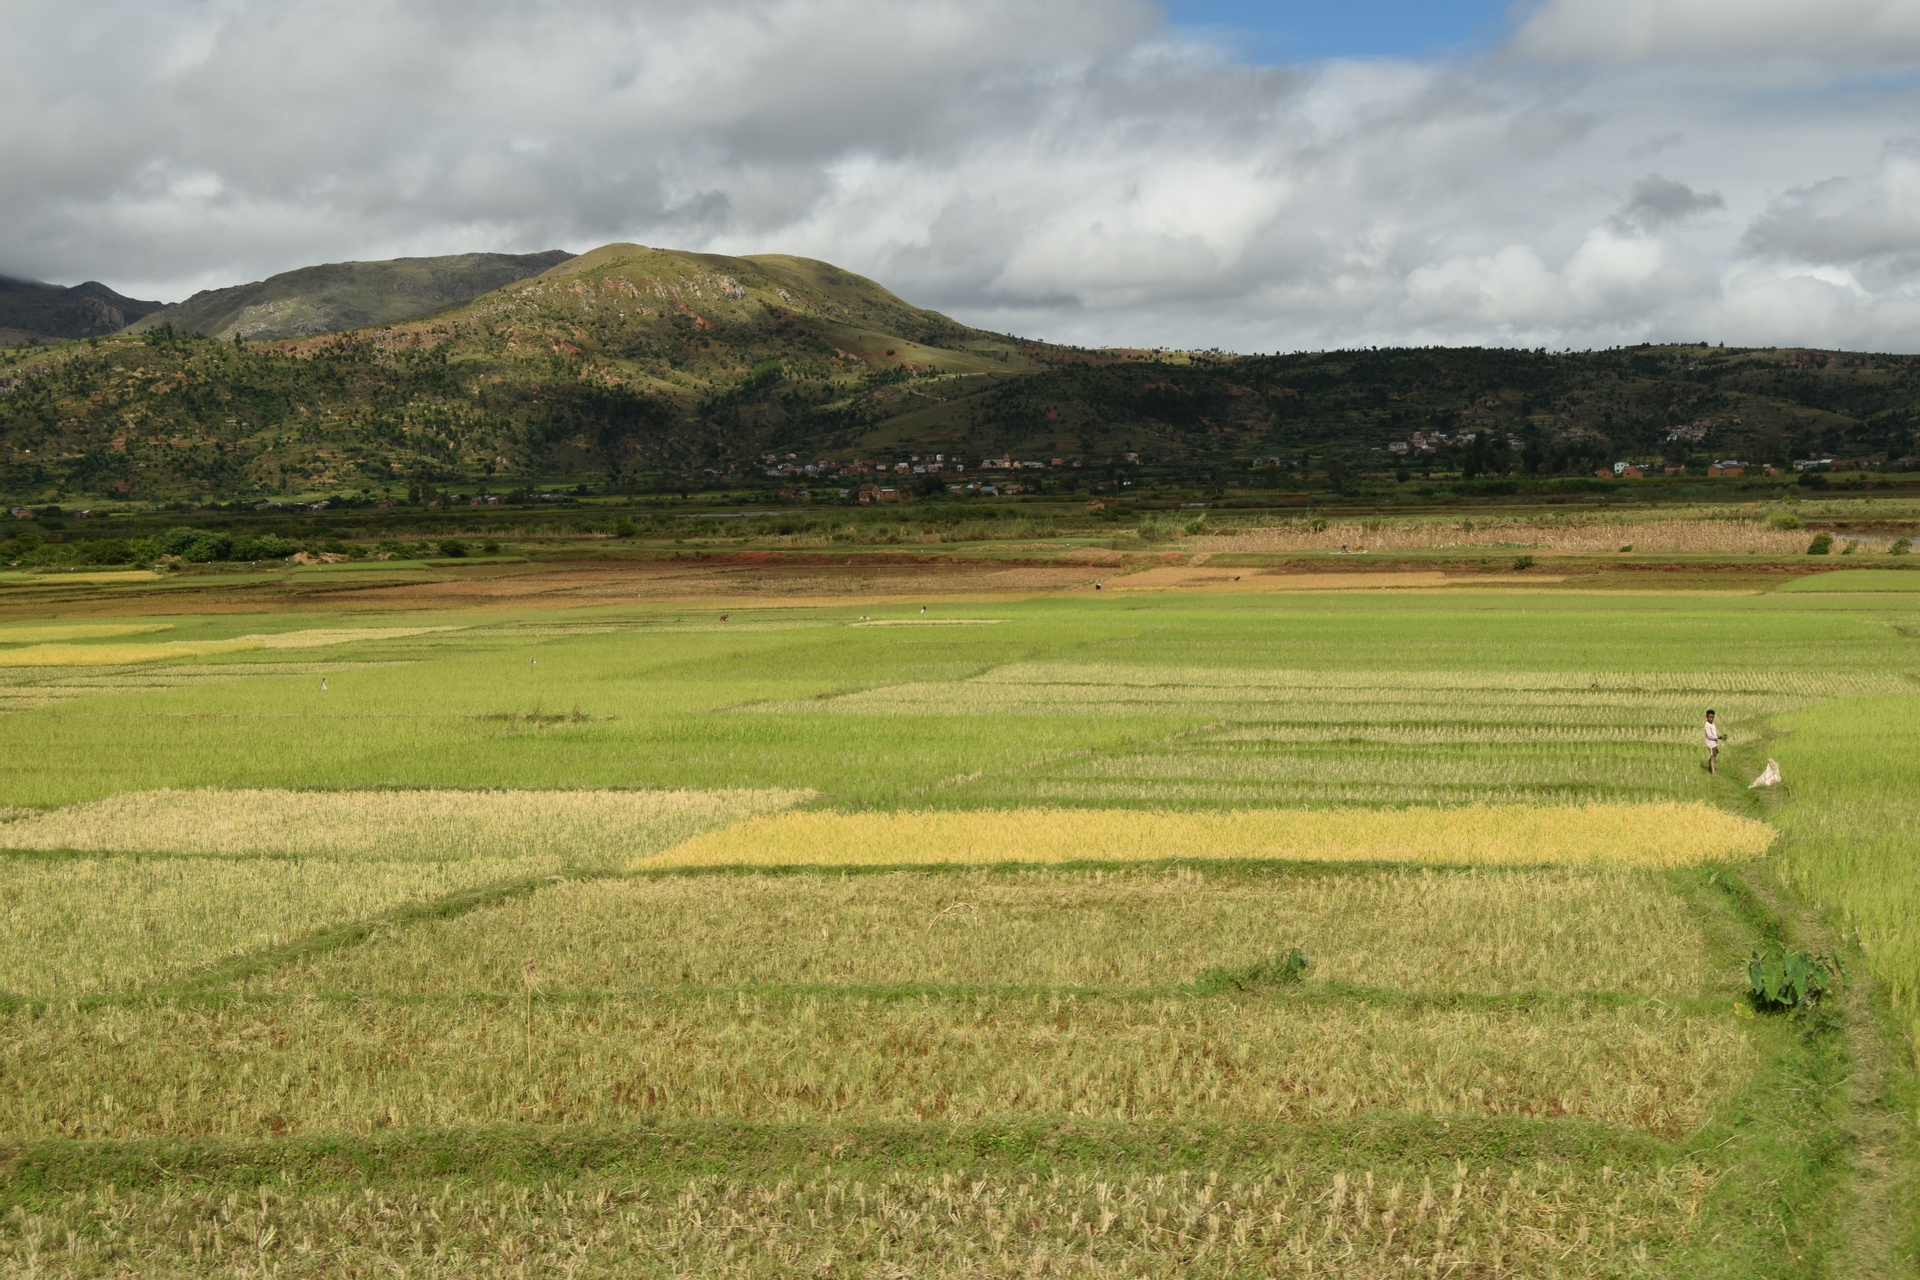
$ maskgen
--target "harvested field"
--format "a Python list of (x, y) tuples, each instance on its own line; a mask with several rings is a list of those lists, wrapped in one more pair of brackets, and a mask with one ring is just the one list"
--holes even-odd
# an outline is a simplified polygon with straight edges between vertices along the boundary
[(67, 999), (149, 985), (188, 975), (218, 961), (289, 943), (309, 934), (488, 885), (553, 874), (565, 865), (556, 856), (470, 858), (456, 861), (356, 861), (349, 865), (317, 859), (0, 859), (0, 995), (34, 999)]
[(1120, 1176), (999, 1171), (849, 1173), (827, 1165), (764, 1181), (711, 1176), (660, 1185), (597, 1175), (567, 1188), (462, 1180), (411, 1191), (375, 1189), (298, 1194), (267, 1185), (244, 1197), (184, 1183), (162, 1192), (121, 1193), (111, 1201), (37, 1204), (0, 1235), (0, 1267), (29, 1274), (56, 1254), (63, 1275), (118, 1276), (129, 1256), (162, 1271), (266, 1267), (286, 1277), (374, 1276), (404, 1271), (423, 1280), (539, 1274), (646, 1275), (670, 1258), (681, 1274), (738, 1277), (833, 1274), (843, 1267), (874, 1275), (1012, 1278), (1061, 1274), (1169, 1278), (1206, 1274), (1292, 1274), (1361, 1280), (1405, 1270), (1415, 1274), (1610, 1276), (1631, 1270), (1637, 1258), (1684, 1241), (1715, 1181), (1715, 1171), (1692, 1162), (1640, 1172), (1540, 1166), (1515, 1170), (1463, 1164), (1430, 1168), (1352, 1166), (1316, 1173), (1178, 1171)]
[(277, 1000), (0, 1013), (0, 1141), (193, 1137), (230, 1139), (515, 1123), (619, 1124), (647, 1120), (966, 1122), (1021, 1117), (1214, 1122), (1330, 1120), (1380, 1110), (1437, 1118), (1568, 1117), (1669, 1137), (1693, 1131), (1755, 1064), (1752, 1042), (1730, 1014), (1687, 1016), (1653, 1005), (1482, 1010), (1276, 1002), (1257, 997), (1115, 999), (1058, 994), (882, 1000), (734, 992), (680, 996), (532, 999), (524, 1021), (520, 1001)]
[(1606, 990), (1685, 999), (1729, 988), (1733, 973), (1715, 954), (1703, 919), (1665, 875), (1607, 870), (1436, 871), (1393, 869), (1322, 875), (1136, 870), (831, 875), (679, 875), (562, 884), (464, 916), (384, 934), (371, 945), (285, 965), (254, 981), (259, 991), (454, 996), (470, 992), (519, 993), (529, 957), (545, 986), (556, 990), (609, 991), (759, 984), (1159, 989), (1298, 946), (1312, 956), (1309, 983), (1338, 982), (1428, 994)]

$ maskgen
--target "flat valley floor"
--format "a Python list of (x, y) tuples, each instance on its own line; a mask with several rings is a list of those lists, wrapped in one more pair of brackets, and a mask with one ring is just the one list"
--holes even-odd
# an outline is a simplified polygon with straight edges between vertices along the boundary
[[(1920, 592), (1800, 589), (1791, 575), (1697, 573), (1644, 591), (1434, 569), (1255, 576), (1229, 567), (1021, 564), (755, 565), (486, 565), (454, 576), (387, 566), (215, 583), (119, 579), (0, 587), (0, 1274), (98, 1276), (1896, 1276), (1914, 1267), (1920, 888), (1910, 853), (1920, 826)], [(1757, 1014), (1744, 997), (1748, 956), (1775, 942), (1841, 957), (1847, 988), (1811, 1017)], [(1700, 720), (1711, 705), (1730, 736), (1718, 776), (1704, 770)], [(1771, 758), (1785, 784), (1748, 788)]]

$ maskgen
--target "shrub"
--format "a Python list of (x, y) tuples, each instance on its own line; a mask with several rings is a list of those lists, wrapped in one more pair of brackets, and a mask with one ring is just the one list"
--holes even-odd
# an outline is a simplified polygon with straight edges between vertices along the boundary
[(1295, 946), (1282, 954), (1271, 956), (1246, 966), (1209, 968), (1201, 973), (1195, 983), (1196, 990), (1203, 994), (1219, 994), (1229, 992), (1248, 992), (1294, 984), (1300, 982), (1311, 964), (1311, 958)]
[(464, 541), (457, 539), (447, 539), (439, 542), (439, 550), (444, 557), (457, 558), (468, 556), (468, 546)]
[(1788, 950), (1776, 945), (1751, 957), (1748, 965), (1749, 999), (1757, 1011), (1796, 1013), (1811, 1009), (1844, 984), (1844, 971), (1838, 958)]
[(482, 551), (487, 554), (497, 554), (501, 549), (501, 544), (496, 540), (489, 539), (483, 545)]
[(1912, 544), (1910, 539), (1903, 537), (1896, 540), (1889, 548), (1889, 554), (1896, 555), (1906, 555), (1911, 553)]
[(230, 558), (237, 561), (254, 561), (268, 559), (280, 559), (293, 555), (298, 549), (298, 544), (273, 534), (266, 534), (257, 536), (245, 536), (232, 540)]
[(635, 536), (637, 532), (637, 527), (631, 519), (623, 517), (613, 523), (610, 529), (613, 535), (619, 538), (629, 538)]
[(231, 556), (233, 541), (229, 534), (200, 531), (178, 553), (184, 561), (195, 563), (204, 563), (227, 560)]
[(1529, 554), (1523, 554), (1515, 557), (1512, 563), (1513, 570), (1517, 572), (1532, 568), (1535, 564), (1535, 558)]
[(138, 557), (138, 551), (133, 543), (125, 539), (108, 538), (90, 542), (82, 546), (80, 555), (86, 562), (101, 565), (114, 565), (133, 563)]
[(1794, 512), (1777, 508), (1768, 515), (1766, 523), (1772, 529), (1787, 531), (1802, 529), (1805, 522)]
[(1824, 532), (1815, 536), (1807, 550), (1807, 555), (1830, 555), (1833, 542), (1832, 535)]

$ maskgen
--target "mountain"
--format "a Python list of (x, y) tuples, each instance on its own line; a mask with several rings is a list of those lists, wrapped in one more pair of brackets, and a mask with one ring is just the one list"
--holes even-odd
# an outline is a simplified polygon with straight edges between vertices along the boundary
[(408, 321), (463, 304), (485, 293), (539, 273), (568, 260), (572, 255), (556, 250), (524, 255), (474, 253), (437, 257), (326, 264), (294, 270), (248, 284), (202, 292), (148, 316), (142, 331), (171, 325), (176, 333), (200, 333), (219, 338), (274, 340)]
[(778, 255), (731, 257), (615, 243), (428, 317), (353, 331), (246, 344), (186, 336), (181, 324), (44, 351), (0, 352), (0, 491), (13, 495), (120, 492), (155, 498), (403, 491), (410, 485), (485, 484), (499, 492), (584, 480), (637, 489), (806, 483), (787, 474), (806, 462), (896, 461), (934, 454), (1048, 463), (1022, 479), (1056, 488), (1083, 486), (1130, 452), (1159, 476), (1189, 484), (1312, 487), (1412, 483), (1433, 472), (1579, 488), (1604, 464), (1627, 459), (1687, 461), (1692, 476), (1717, 457), (1776, 463), (1794, 456), (1897, 460), (1913, 454), (1920, 421), (1920, 358), (1671, 344), (1582, 353), (1466, 348), (1363, 350), (1264, 356), (1071, 349), (975, 330), (828, 263)]
[(130, 299), (94, 280), (69, 288), (0, 276), (0, 345), (13, 345), (30, 338), (48, 342), (110, 334), (163, 307), (163, 303)]

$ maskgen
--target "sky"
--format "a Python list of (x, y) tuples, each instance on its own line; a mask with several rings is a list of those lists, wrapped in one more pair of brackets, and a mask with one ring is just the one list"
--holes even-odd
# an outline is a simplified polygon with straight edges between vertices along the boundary
[(1267, 351), (1416, 343), (1588, 348), (1658, 340), (1920, 351), (1920, 0), (1600, 0), (1271, 2), (1243, 0), (368, 0), (9, 0), (0, 63), (0, 273), (67, 283), (96, 278), (132, 296), (167, 300), (317, 262), (490, 250), (586, 249), (615, 240), (724, 253), (786, 252), (828, 259), (971, 324), (1069, 343)]

